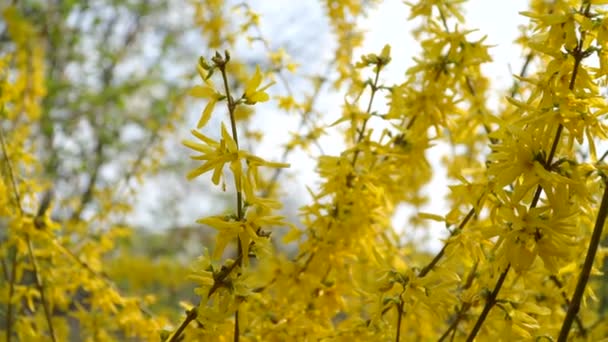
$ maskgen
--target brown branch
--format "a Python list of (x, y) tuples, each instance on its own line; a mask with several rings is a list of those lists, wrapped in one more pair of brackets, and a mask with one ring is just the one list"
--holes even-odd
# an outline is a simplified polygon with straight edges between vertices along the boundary
[[(509, 264), (505, 270), (501, 275), (485, 305), (483, 310), (468, 338), (467, 341), (473, 341), (481, 326), (485, 320), (489, 312), (496, 302), (496, 297), (501, 288), (508, 273), (511, 265)], [(583, 49), (583, 42), (586, 36), (585, 32), (582, 32), (576, 47), (571, 53), (574, 59), (574, 63), (572, 75), (569, 84), (569, 90), (573, 91), (580, 64), (585, 55)], [(544, 164), (545, 168), (549, 169), (557, 150), (558, 145), (561, 139), (561, 135), (563, 131), (563, 125), (560, 123), (558, 127), (548, 156)], [(538, 185), (532, 201), (529, 208), (535, 208), (539, 202), (541, 193), (543, 189), (541, 185)], [(583, 0), (583, 3), (587, 5), (585, 9), (585, 16), (589, 16), (590, 4)], [(579, 311), (577, 307), (575, 311)]]
[[(11, 184), (13, 192), (14, 197), (15, 205), (18, 209), (20, 214), (23, 214), (23, 210), (21, 206), (21, 201), (13, 169), (9, 158), (5, 140), (5, 134), (3, 129), (0, 125), (0, 142), (7, 172), (7, 177)], [(0, 109), (0, 114), (4, 115), (4, 105)]]
[[(13, 320), (13, 311), (12, 298), (14, 294), (17, 264), (17, 250), (16, 247), (12, 256), (11, 265), (11, 273), (9, 281), (9, 288), (6, 321), (6, 341), (10, 342), (12, 338)], [(4, 136), (4, 131), (0, 125), (0, 142), (7, 172), (9, 180), (12, 186), (15, 204), (20, 214), (23, 215), (23, 211), (15, 177), (8, 154)], [(4, 105), (0, 109), (0, 113), (4, 115)]]
[(104, 145), (101, 137), (98, 137), (95, 149), (95, 160), (94, 164), (93, 169), (90, 175), (89, 180), (85, 189), (81, 195), (77, 209), (72, 213), (71, 220), (79, 220), (81, 216), (82, 212), (86, 206), (93, 198), (93, 192), (96, 185), (99, 172), (101, 167), (104, 162), (103, 157), (103, 153)]
[(580, 273), (576, 288), (568, 309), (567, 313), (562, 325), (558, 339), (558, 342), (566, 342), (571, 326), (579, 310), (586, 286), (588, 282), (597, 250), (601, 240), (602, 230), (608, 214), (608, 185), (605, 178), (604, 180), (604, 192), (598, 213), (595, 225), (588, 248), (584, 263)]
[(7, 308), (6, 323), (6, 341), (9, 342), (12, 340), (13, 318), (13, 311), (12, 298), (14, 294), (15, 283), (16, 279), (17, 257), (17, 252), (15, 249), (11, 263), (11, 274), (9, 282), (9, 288)]
[[(376, 68), (375, 77), (372, 85), (371, 86), (371, 92), (370, 97), (367, 108), (365, 113), (369, 115), (371, 113), (371, 109), (373, 104), (374, 97), (379, 88), (378, 87), (379, 76), (381, 69), (381, 64), (377, 64)], [(364, 134), (365, 134), (366, 126), (369, 120), (369, 116), (363, 121), (362, 126), (356, 139), (355, 144), (360, 143), (362, 139)], [(356, 163), (358, 156), (361, 150), (356, 148), (352, 163), (353, 168)]]
[[(431, 262), (424, 267), (418, 274), (419, 279), (420, 278), (424, 277), (431, 271), (444, 255), (447, 248), (450, 243), (448, 239), (444, 244), (442, 248), (438, 253), (431, 261)], [(457, 231), (461, 231), (466, 225), (475, 213), (475, 209), (472, 207), (461, 223), (451, 235), (452, 235)]]
[[(534, 57), (534, 52), (529, 52), (531, 53), (528, 53), (520, 71), (519, 76), (520, 78), (525, 76), (525, 75), (530, 64)], [(510, 95), (510, 97), (514, 97), (517, 93), (519, 90), (521, 81), (519, 80), (514, 82)]]
[(501, 274), (493, 290), (487, 299), (486, 304), (483, 309), (474, 327), (467, 338), (467, 342), (472, 342), (481, 328), (487, 316), (492, 308), (496, 303), (496, 299), (499, 292), (507, 276), (510, 269), (510, 263), (506, 268)]
[(401, 324), (402, 320), (404, 303), (400, 295), (400, 302), (398, 306), (397, 307), (398, 311), (397, 324), (396, 338), (395, 339), (396, 342), (400, 342), (401, 330)]
[[(214, 283), (208, 292), (207, 298), (210, 298), (219, 288), (223, 286), (224, 281), (241, 262), (243, 255), (239, 254), (236, 259), (230, 266), (224, 267), (219, 271), (217, 275), (214, 275)], [(168, 342), (175, 342), (179, 341), (181, 335), (185, 329), (192, 321), (196, 319), (198, 315), (197, 308), (200, 304), (200, 302), (197, 306), (187, 311), (187, 314), (185, 319), (171, 336), (168, 340)]]
[(44, 285), (34, 253), (32, 243), (29, 237), (26, 237), (28, 249), (28, 251), (32, 264), (34, 275), (35, 284), (40, 294), (40, 298), (42, 303), (44, 313), (47, 323), (49, 329), (49, 333), (52, 341), (55, 342), (57, 341), (55, 335), (54, 329), (52, 321), (52, 315), (50, 310), (48, 304), (45, 293)]
[[(226, 64), (231, 60), (227, 51), (223, 58), (218, 52), (212, 60), (217, 66), (221, 73), (226, 94), (228, 110), (231, 124), (232, 135), (238, 151), (239, 146), (235, 115), (234, 114), (235, 109), (238, 104), (233, 98), (230, 93), (230, 88), (228, 84), (228, 79), (226, 71)], [(237, 266), (241, 267), (244, 256), (240, 239), (237, 236), (238, 251), (236, 260), (229, 266), (224, 268), (216, 275), (214, 275), (214, 283), (208, 292), (207, 299), (222, 286), (225, 279)], [(171, 336), (168, 342), (177, 342), (185, 329), (198, 315), (195, 307), (188, 312), (185, 319)], [(241, 183), (235, 173), (235, 186), (237, 186), (236, 202), (237, 206), (237, 218), (240, 222), (244, 217), (243, 207), (242, 190), (238, 187)], [(238, 342), (240, 337), (239, 328), (239, 310), (235, 310), (234, 341)]]
[[(302, 110), (301, 114), (301, 118), (298, 126), (298, 130), (302, 129), (308, 119), (308, 115), (313, 111), (313, 107), (321, 92), (320, 91), (324, 82), (319, 82), (315, 88), (307, 106), (307, 110)], [(272, 189), (278, 181), (279, 177), (286, 168), (275, 168), (274, 172), (264, 190), (261, 197), (268, 197), (272, 191)], [(289, 146), (285, 146), (281, 158), (281, 163), (286, 163), (288, 155), (291, 150)], [(319, 150), (322, 151), (322, 149)]]
[[(567, 307), (569, 307), (571, 302), (570, 301), (566, 293), (563, 289), (563, 285), (556, 275), (551, 275), (550, 278), (552, 281), (560, 290), (561, 295), (565, 302)], [(578, 314), (575, 317), (575, 322), (577, 325), (581, 334), (584, 338), (587, 334), (587, 332)]]
[(440, 342), (444, 340), (451, 332), (455, 332), (460, 322), (464, 317), (464, 316), (468, 310), (469, 310), (472, 305), (471, 303), (465, 302), (462, 306), (455, 318), (451, 324), (441, 337), (437, 341)]

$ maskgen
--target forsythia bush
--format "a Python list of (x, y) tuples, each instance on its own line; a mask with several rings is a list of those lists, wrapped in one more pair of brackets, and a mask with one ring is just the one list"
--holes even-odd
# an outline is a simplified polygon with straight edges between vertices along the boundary
[[(608, 340), (608, 330), (601, 272), (606, 254), (604, 224), (608, 211), (606, 152), (598, 151), (607, 136), (608, 104), (603, 96), (608, 69), (608, 0), (532, 0), (528, 11), (520, 13), (530, 21), (517, 40), (526, 56), (524, 66), (496, 111), (489, 106), (490, 80), (480, 70), (491, 59), (484, 39), (473, 40), (462, 11), (463, 0), (431, 0), (406, 3), (419, 25), (414, 33), (423, 50), (398, 84), (386, 84), (381, 80), (392, 57), (388, 44), (380, 52), (352, 57), (365, 38), (357, 23), (367, 6), (381, 6), (381, 1), (333, 0), (321, 1), (338, 42), (330, 72), (313, 82), (313, 94), (302, 99), (291, 91), (288, 74), (297, 70), (297, 64), (283, 51), (273, 51), (259, 32), (259, 17), (247, 3), (231, 8), (221, 0), (204, 0), (194, 3), (194, 19), (211, 48), (226, 52), (206, 53), (196, 63), (199, 79), (187, 94), (205, 101), (198, 123), (182, 144), (194, 153), (189, 179), (206, 178), (233, 195), (235, 211), (216, 216), (201, 213), (200, 228), (216, 230), (216, 242), (194, 263), (190, 272), (166, 262), (153, 267), (138, 259), (108, 262), (108, 256), (129, 230), (112, 220), (113, 213), (129, 210), (107, 199), (91, 220), (79, 217), (59, 222), (52, 220), (48, 181), (41, 178), (35, 126), (45, 97), (44, 56), (34, 24), (14, 7), (3, 8), (3, 21), (13, 49), (0, 57), (0, 133), (2, 168), (0, 207), (2, 275), (0, 290), (2, 340), (7, 341), (121, 340), (130, 339), (173, 341), (393, 341), (476, 340), (595, 341)], [(423, 226), (426, 220), (442, 221), (450, 233), (436, 256), (403, 241), (390, 222), (398, 206), (405, 204), (418, 208), (428, 200), (423, 191), (433, 175), (426, 151), (438, 142), (450, 145), (453, 152), (443, 159), (450, 180), (448, 213), (418, 213), (410, 224)], [(279, 214), (282, 194), (278, 185), (289, 153), (318, 143), (319, 136), (336, 127), (343, 135), (346, 148), (338, 155), (318, 155), (316, 168), (321, 184), (310, 188), (311, 201), (300, 209), (301, 222), (290, 222)], [(180, 304), (187, 311), (179, 317), (149, 308), (162, 292), (135, 295), (121, 289), (108, 274), (138, 273), (139, 268), (194, 282), (197, 302)], [(249, 124), (261, 102), (274, 101), (289, 115), (298, 115), (303, 130), (284, 146), (283, 161), (274, 161), (245, 149), (262, 138)], [(328, 123), (313, 107), (326, 81), (345, 95), (339, 120)], [(269, 69), (253, 68), (229, 53), (241, 39), (263, 45), (268, 53)], [(290, 242), (298, 246), (292, 257), (281, 246)], [(274, 96), (268, 89), (282, 86), (286, 93)], [(214, 116), (222, 121), (218, 129), (207, 125)], [(277, 239), (278, 229), (287, 233)]]

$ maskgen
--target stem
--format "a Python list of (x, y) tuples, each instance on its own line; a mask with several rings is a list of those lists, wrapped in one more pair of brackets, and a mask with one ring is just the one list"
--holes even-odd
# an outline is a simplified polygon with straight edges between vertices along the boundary
[[(17, 250), (16, 247), (12, 256), (11, 265), (11, 273), (9, 281), (9, 288), (6, 321), (6, 341), (9, 342), (12, 340), (13, 319), (13, 310), (12, 299), (14, 292), (16, 278), (17, 258)], [(21, 206), (20, 196), (12, 167), (8, 154), (4, 136), (4, 131), (0, 125), (0, 143), (9, 179), (12, 187), (15, 204), (20, 214), (23, 215), (23, 210)], [(4, 105), (0, 109), (0, 114), (4, 114)]]
[(53, 326), (51, 313), (46, 298), (44, 289), (44, 285), (41, 277), (35, 256), (34, 256), (32, 243), (29, 237), (27, 237), (28, 252), (31, 260), (34, 274), (35, 284), (40, 294), (40, 298), (41, 300), (51, 339), (53, 342), (57, 342)]
[[(239, 144), (236, 123), (234, 112), (237, 104), (234, 101), (230, 93), (230, 89), (228, 83), (228, 79), (225, 67), (227, 63), (226, 60), (223, 64), (219, 64), (218, 67), (221, 72), (222, 77), (227, 99), (227, 105), (229, 113), (230, 121), (231, 125), (232, 137), (235, 142), (237, 149), (238, 154)], [(237, 188), (236, 200), (237, 202), (237, 217), (239, 221), (243, 218), (243, 209), (242, 192), (240, 186), (241, 184), (240, 179), (237, 179), (235, 174), (235, 184)], [(239, 249), (239, 255), (241, 252), (239, 247)]]
[[(448, 245), (449, 245), (449, 241), (446, 241), (442, 248), (436, 256), (432, 260), (432, 261), (421, 270), (418, 275), (419, 278), (425, 277), (434, 267), (444, 255)], [(475, 213), (475, 209), (471, 208), (470, 210), (456, 230), (462, 230), (472, 217)]]
[(438, 340), (438, 342), (440, 342), (444, 340), (450, 333), (451, 332), (455, 332), (458, 325), (464, 316), (464, 314), (468, 311), (471, 306), (471, 303), (463, 303), (463, 304), (456, 317), (450, 326)]
[(11, 263), (11, 274), (9, 284), (9, 288), (7, 308), (6, 325), (6, 341), (9, 342), (12, 340), (13, 316), (13, 311), (12, 298), (14, 294), (14, 288), (16, 275), (17, 259), (17, 252), (15, 249)]
[[(20, 197), (13, 170), (9, 159), (6, 145), (4, 135), (4, 131), (0, 125), (0, 143), (2, 150), (3, 156), (5, 160), (5, 164), (7, 169), (8, 177), (10, 181), (15, 199), (16, 206), (18, 209), (20, 214), (23, 214), (23, 210), (21, 206), (21, 202)], [(4, 115), (4, 105), (0, 109), (0, 114)]]
[(608, 212), (608, 186), (605, 179), (604, 182), (605, 188), (595, 225), (589, 245), (584, 264), (580, 274), (574, 294), (571, 301), (565, 318), (562, 325), (558, 339), (558, 342), (564, 342), (566, 341), (573, 322), (580, 308), (580, 304), (592, 269), (594, 260), (601, 238), (603, 228)]
[[(240, 265), (243, 257), (243, 255), (239, 254), (234, 262), (229, 266), (219, 272), (217, 276), (214, 280), (214, 285), (210, 289), (206, 297), (209, 298), (221, 287), (221, 285), (228, 275), (230, 275), (237, 265)], [(185, 319), (171, 336), (168, 341), (171, 342), (175, 342), (179, 341), (181, 335), (185, 329), (192, 321), (196, 319), (198, 314), (196, 308), (192, 308), (191, 310), (187, 311), (187, 315)]]
[[(381, 66), (379, 63), (376, 67), (375, 79), (371, 88), (371, 93), (370, 97), (366, 111), (366, 114), (370, 114), (374, 98), (376, 93), (378, 89), (378, 83)], [(364, 121), (360, 131), (354, 144), (360, 143), (363, 137), (364, 133), (366, 129), (366, 126), (369, 120), (369, 117), (364, 120)], [(360, 150), (356, 148), (352, 163), (353, 167), (355, 165), (360, 152)]]
[[(230, 89), (228, 83), (228, 79), (225, 67), (228, 62), (226, 58), (225, 63), (218, 65), (221, 72), (222, 77), (227, 99), (227, 103), (231, 125), (232, 137), (235, 142), (238, 155), (239, 146), (236, 122), (234, 112), (237, 104), (234, 101), (230, 93)], [(242, 221), (244, 217), (243, 208), (243, 202), (241, 184), (241, 180), (235, 173), (234, 177), (237, 190), (236, 196), (237, 208), (237, 217), (238, 221)], [(233, 265), (241, 266), (243, 258), (248, 256), (243, 256), (243, 249), (240, 238), (237, 235), (237, 255), (242, 257), (236, 259)], [(234, 315), (235, 319), (234, 330), (234, 342), (238, 342), (240, 337), (239, 326), (239, 311), (237, 307)]]
[(396, 338), (395, 340), (396, 342), (400, 342), (401, 330), (401, 325), (403, 313), (403, 308), (404, 304), (402, 299), (400, 298), (401, 300), (398, 306), (397, 328), (396, 334)]
[[(557, 276), (553, 275), (549, 277), (553, 282), (561, 291), (562, 298), (563, 298), (568, 308), (571, 304), (571, 302), (563, 289), (563, 285), (561, 281), (559, 280)], [(583, 324), (582, 321), (578, 315), (576, 315), (575, 318), (575, 322), (577, 325), (579, 329), (580, 333), (582, 337), (586, 337), (587, 333), (586, 329), (585, 329)]]
[[(324, 81), (322, 81), (316, 86), (312, 95), (310, 98), (305, 110), (303, 108), (301, 111), (301, 118), (298, 126), (298, 130), (302, 129), (306, 123), (308, 119), (309, 114), (313, 112), (313, 108), (315, 103), (318, 99), (321, 92), (320, 91), (323, 85)], [(273, 174), (270, 179), (266, 187), (262, 193), (262, 198), (268, 197), (271, 193), (275, 184), (278, 182), (279, 177), (285, 168), (275, 168)], [(286, 145), (283, 150), (281, 158), (281, 162), (286, 163), (289, 152), (293, 150)], [(322, 149), (319, 145), (319, 149), (323, 155)], [(286, 89), (289, 83), (285, 83)], [(289, 95), (293, 97), (290, 92)], [(315, 140), (316, 144), (319, 142)]]
[(234, 330), (234, 342), (238, 342), (239, 340), (240, 333), (239, 332), (239, 310), (236, 310), (234, 315), (235, 319)]
[[(471, 307), (473, 303), (466, 302), (462, 304), (461, 310), (457, 313), (456, 317), (450, 326), (438, 340), (438, 342), (443, 341), (452, 331), (452, 340), (454, 339), (458, 325), (468, 311)], [(479, 265), (479, 261), (477, 261), (472, 268), (463, 286), (462, 285), (462, 290), (468, 289), (472, 284), (476, 274)]]
[(510, 269), (510, 263), (506, 268), (501, 274), (493, 291), (489, 296), (481, 314), (478, 319), (473, 329), (467, 338), (466, 342), (472, 342), (481, 328), (487, 316), (492, 308), (496, 303), (496, 299), (499, 292), (507, 276)]
[[(534, 57), (534, 53), (530, 51), (526, 57), (526, 58), (522, 67), (519, 74), (520, 77), (524, 77), (531, 62)], [(521, 81), (517, 80), (519, 81), (514, 82), (514, 84), (511, 91), (510, 97), (516, 97), (514, 96), (518, 93), (520, 86), (521, 88)]]
[(180, 340), (180, 337), (183, 332), (190, 322), (196, 319), (197, 315), (197, 308), (195, 307), (187, 311), (187, 315), (185, 319), (171, 336), (168, 341), (171, 342), (176, 342)]

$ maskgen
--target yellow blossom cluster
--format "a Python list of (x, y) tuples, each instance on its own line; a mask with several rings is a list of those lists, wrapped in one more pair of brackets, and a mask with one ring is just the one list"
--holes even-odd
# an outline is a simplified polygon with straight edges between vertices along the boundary
[[(605, 188), (604, 157), (598, 158), (597, 145), (605, 136), (606, 103), (601, 94), (605, 69), (604, 23), (608, 19), (600, 1), (531, 1), (530, 10), (521, 14), (531, 19), (518, 41), (528, 51), (525, 64), (498, 110), (488, 107), (489, 79), (481, 73), (481, 65), (491, 61), (486, 38), (471, 39), (473, 30), (467, 30), (461, 5), (466, 1), (435, 0), (409, 3), (412, 19), (421, 19), (415, 33), (423, 49), (401, 84), (382, 84), (382, 74), (392, 59), (390, 45), (377, 54), (366, 54), (354, 63), (347, 54), (360, 38), (352, 27), (364, 4), (356, 1), (327, 2), (328, 15), (338, 37), (336, 86), (347, 83), (341, 117), (328, 125), (342, 127), (347, 147), (337, 155), (318, 155), (317, 172), (322, 181), (317, 189), (308, 189), (313, 202), (300, 208), (302, 228), (292, 227), (282, 241), (298, 243), (295, 257), (287, 257), (268, 244), (260, 227), (287, 225), (278, 219), (257, 215), (253, 224), (247, 215), (256, 212), (256, 204), (238, 214), (199, 220), (219, 231), (216, 248), (223, 252), (231, 240), (237, 242), (237, 257), (218, 264), (204, 256), (193, 275), (202, 285), (200, 306), (189, 313), (172, 336), (233, 338), (253, 341), (312, 340), (402, 341), (419, 340), (497, 340), (559, 339), (601, 340), (608, 333), (601, 323), (605, 318), (589, 300), (597, 297), (588, 278), (601, 266), (605, 252), (598, 249), (608, 205)], [(421, 191), (432, 175), (426, 151), (436, 142), (450, 143), (454, 152), (442, 158), (453, 181), (448, 198), (452, 207), (446, 214), (421, 213), (411, 220), (412, 229), (429, 219), (444, 222), (450, 233), (434, 257), (403, 241), (390, 220), (397, 206), (407, 203), (417, 208), (427, 201)], [(185, 144), (202, 153), (203, 166), (190, 173), (195, 176), (214, 169), (213, 182), (219, 184), (224, 163), (230, 163), (238, 194), (245, 190), (246, 203), (257, 196), (250, 190), (262, 188), (243, 174), (240, 162), (252, 157), (240, 149), (223, 124), (220, 142), (193, 131), (203, 145)], [(257, 68), (241, 97), (232, 98), (227, 89), (204, 91), (209, 103), (227, 101), (230, 114), (237, 106), (266, 100)], [(318, 138), (320, 134), (296, 135), (287, 152)], [(278, 97), (280, 108), (289, 111), (296, 106), (291, 97)], [(387, 97), (387, 113), (376, 111), (381, 95)], [(599, 58), (599, 68), (587, 62), (592, 56)], [(216, 54), (215, 68), (227, 60)], [(246, 263), (243, 256), (255, 257), (256, 262)], [(208, 122), (209, 104), (201, 121)], [(533, 62), (536, 73), (527, 74)], [(282, 166), (260, 161), (259, 165)], [(374, 76), (365, 80), (366, 71)]]
[[(230, 196), (232, 205), (226, 213), (204, 213), (194, 229), (214, 232), (214, 242), (186, 270), (177, 258), (161, 257), (154, 260), (128, 253), (121, 242), (132, 233), (118, 221), (132, 208), (110, 188), (92, 188), (83, 195), (96, 197), (97, 211), (87, 217), (77, 205), (71, 218), (52, 219), (52, 185), (42, 178), (36, 152), (42, 148), (36, 134), (46, 93), (44, 46), (38, 43), (41, 35), (14, 5), (3, 8), (3, 38), (11, 44), (0, 57), (0, 278), (0, 341), (129, 340), (198, 341), (520, 341), (605, 341), (608, 337), (605, 275), (607, 234), (604, 227), (608, 211), (608, 167), (603, 149), (607, 137), (605, 87), (608, 68), (608, 0), (532, 0), (522, 15), (530, 21), (517, 39), (525, 54), (523, 66), (495, 109), (490, 104), (491, 81), (481, 68), (492, 61), (487, 38), (467, 27), (462, 0), (425, 0), (404, 2), (404, 9), (418, 25), (413, 32), (422, 49), (395, 85), (384, 81), (396, 58), (390, 46), (354, 57), (365, 36), (357, 21), (381, 0), (321, 0), (337, 43), (327, 72), (310, 76), (312, 93), (300, 94), (290, 80), (302, 75), (286, 49), (275, 49), (261, 33), (261, 16), (246, 2), (231, 7), (223, 0), (205, 0), (192, 3), (194, 22), (211, 50), (228, 50), (200, 57), (196, 66), (197, 82), (186, 95), (205, 102), (190, 137), (181, 143), (192, 153), (189, 178), (197, 186), (206, 178)], [(291, 222), (280, 214), (282, 197), (296, 194), (281, 179), (290, 153), (298, 151), (312, 155), (319, 183), (307, 187), (310, 199), (299, 208), (300, 222)], [(279, 111), (299, 119), (298, 131), (289, 132), (280, 161), (262, 158), (268, 152), (254, 150), (265, 135), (251, 126), (251, 119), (274, 103)], [(422, 206), (442, 200), (426, 190), (433, 176), (431, 147), (440, 144), (451, 147), (441, 158), (450, 182), (447, 212), (422, 212)], [(443, 246), (433, 254), (412, 237), (427, 228), (429, 219), (445, 226)], [(268, 62), (253, 66), (230, 54), (240, 42), (262, 45)], [(337, 119), (315, 107), (324, 90), (344, 93)], [(342, 152), (325, 154), (320, 138), (329, 131), (339, 131), (345, 144)], [(194, 284), (194, 300), (158, 305), (184, 284)], [(399, 207), (416, 211), (406, 222), (394, 222)], [(185, 308), (179, 315), (169, 308)], [(74, 206), (69, 197), (62, 206)], [(146, 290), (155, 285), (156, 295)]]

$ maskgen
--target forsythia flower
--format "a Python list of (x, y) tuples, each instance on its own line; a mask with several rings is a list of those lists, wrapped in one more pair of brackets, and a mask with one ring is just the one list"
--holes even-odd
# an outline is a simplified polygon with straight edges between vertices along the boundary
[(247, 104), (254, 104), (258, 102), (264, 102), (269, 100), (269, 95), (264, 91), (271, 86), (275, 82), (272, 82), (260, 88), (260, 86), (263, 77), (259, 66), (257, 66), (254, 74), (251, 79), (249, 79), (245, 85), (245, 92), (242, 96)]

